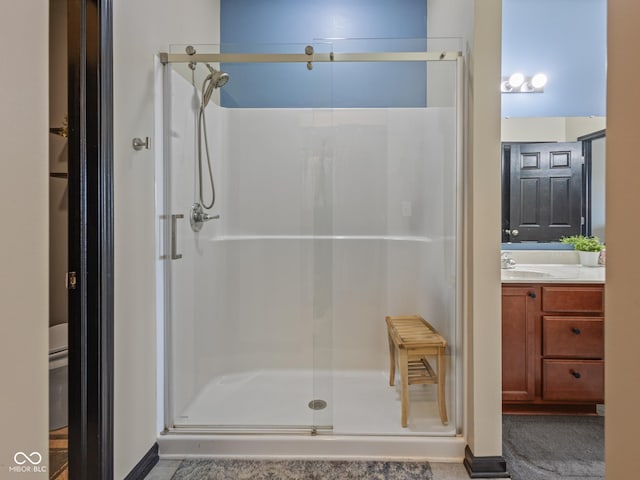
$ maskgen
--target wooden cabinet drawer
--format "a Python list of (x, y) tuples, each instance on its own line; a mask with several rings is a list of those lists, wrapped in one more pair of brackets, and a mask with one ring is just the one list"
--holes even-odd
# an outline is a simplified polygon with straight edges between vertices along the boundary
[(604, 357), (604, 322), (602, 317), (543, 316), (543, 336), (542, 343), (544, 356), (600, 359)]
[(569, 401), (604, 401), (604, 362), (597, 360), (543, 360), (543, 383), (542, 396), (544, 400)]
[(542, 310), (546, 312), (594, 312), (598, 313), (604, 311), (604, 289), (600, 286), (546, 286), (542, 288)]

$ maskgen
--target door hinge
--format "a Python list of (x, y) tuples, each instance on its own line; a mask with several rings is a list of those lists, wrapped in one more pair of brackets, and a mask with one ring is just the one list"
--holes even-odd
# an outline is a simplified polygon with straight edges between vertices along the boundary
[(77, 286), (77, 276), (76, 272), (72, 271), (73, 272), (67, 272), (65, 279), (65, 285), (68, 290), (75, 290)]

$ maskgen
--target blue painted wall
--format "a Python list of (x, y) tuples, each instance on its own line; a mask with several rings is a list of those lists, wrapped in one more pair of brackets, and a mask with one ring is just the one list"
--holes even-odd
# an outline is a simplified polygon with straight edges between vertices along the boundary
[(503, 14), (502, 75), (507, 76), (516, 71), (531, 75), (540, 72), (547, 73), (548, 83), (543, 94), (502, 94), (502, 115), (508, 117), (581, 116), (605, 116), (606, 109), (606, 0), (503, 0)]
[[(221, 52), (302, 53), (306, 45), (313, 44), (317, 52), (417, 51), (425, 50), (427, 4), (425, 0), (221, 0)], [(224, 107), (249, 107), (276, 108), (311, 107), (426, 107), (426, 68), (422, 62), (385, 64), (377, 63), (341, 64), (316, 63), (310, 72), (304, 64), (225, 64), (222, 68), (230, 74), (232, 80), (221, 90), (221, 102)], [(339, 39), (372, 39), (368, 40), (343, 40)]]

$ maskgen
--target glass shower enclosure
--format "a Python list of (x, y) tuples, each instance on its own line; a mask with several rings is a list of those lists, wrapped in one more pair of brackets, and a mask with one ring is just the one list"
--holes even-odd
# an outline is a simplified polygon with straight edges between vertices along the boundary
[[(429, 53), (425, 39), (409, 41), (317, 41), (303, 45), (196, 45), (191, 55), (178, 45), (163, 59), (162, 98), (164, 149), (158, 186), (159, 240), (165, 363), (165, 422), (168, 432), (345, 434), (350, 435), (457, 435), (460, 421), (460, 220), (461, 60), (457, 51)], [(410, 386), (409, 427), (400, 426), (400, 389), (389, 385), (386, 315), (414, 315), (425, 317), (448, 341), (447, 401), (449, 425), (440, 423), (435, 386)], [(228, 72), (229, 82), (213, 91), (205, 111), (206, 135), (197, 136), (203, 79), (213, 70)], [(215, 202), (198, 232), (190, 224), (194, 205), (211, 197), (211, 179), (215, 189)]]

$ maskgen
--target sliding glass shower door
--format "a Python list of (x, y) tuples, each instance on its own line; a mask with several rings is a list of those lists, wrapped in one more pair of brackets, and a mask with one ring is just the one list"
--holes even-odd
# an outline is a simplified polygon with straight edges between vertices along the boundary
[[(461, 210), (462, 66), (458, 43), (445, 39), (360, 40), (323, 41), (308, 45), (240, 45), (176, 47), (164, 70), (163, 120), (165, 141), (160, 200), (164, 281), (166, 424), (171, 432), (331, 432), (335, 435), (454, 436), (460, 432), (461, 406)], [(389, 352), (385, 316), (417, 315), (427, 319), (447, 341), (444, 394), (450, 421), (443, 423), (433, 385), (414, 385), (409, 390), (409, 425), (400, 423), (401, 393), (398, 380), (389, 386)]]
[[(296, 63), (263, 64), (245, 61), (226, 63), (167, 64), (164, 68), (164, 113), (165, 155), (164, 163), (165, 293), (168, 428), (178, 430), (235, 431), (268, 431), (330, 429), (332, 425), (332, 244), (332, 176), (333, 162), (331, 92), (332, 65)], [(304, 53), (305, 45), (269, 45), (270, 53)], [(266, 47), (229, 45), (221, 50), (226, 53), (259, 52)], [(218, 52), (218, 47), (194, 46), (197, 53)], [(204, 93), (211, 98), (199, 119)], [(330, 51), (326, 45), (312, 45), (315, 52)], [(215, 192), (215, 202), (211, 209), (198, 210), (211, 203)], [(173, 50), (184, 54), (184, 45)]]

